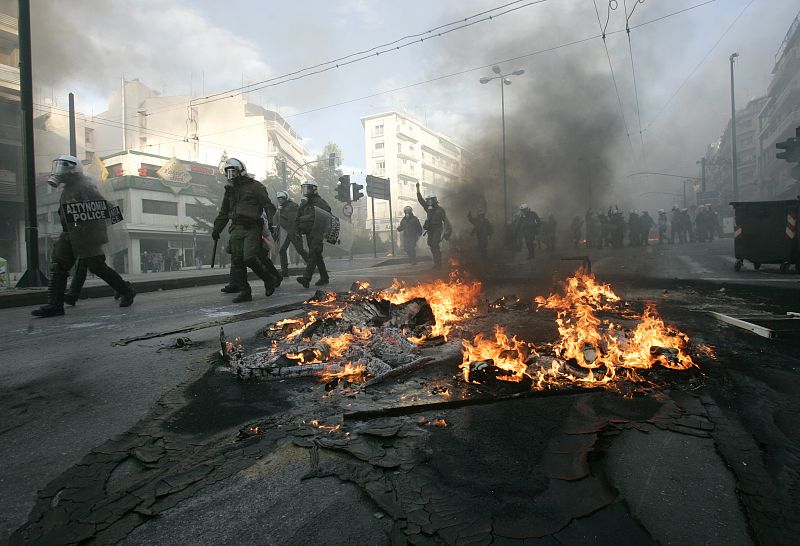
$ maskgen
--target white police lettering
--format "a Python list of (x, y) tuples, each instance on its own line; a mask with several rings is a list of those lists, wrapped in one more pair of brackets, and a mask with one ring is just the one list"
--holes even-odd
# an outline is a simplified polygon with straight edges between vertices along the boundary
[(70, 221), (74, 223), (78, 223), (97, 220), (109, 219), (108, 203), (104, 200), (95, 200), (93, 201), (65, 203), (65, 211), (68, 216)]

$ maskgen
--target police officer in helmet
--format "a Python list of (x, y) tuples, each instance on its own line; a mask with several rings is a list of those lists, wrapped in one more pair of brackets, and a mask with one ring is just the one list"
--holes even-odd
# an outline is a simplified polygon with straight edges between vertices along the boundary
[(295, 279), (305, 288), (309, 288), (311, 279), (316, 268), (319, 273), (319, 279), (314, 285), (321, 286), (329, 284), (329, 275), (323, 259), (323, 250), (324, 242), (323, 235), (314, 231), (315, 219), (318, 215), (314, 209), (318, 208), (328, 213), (332, 212), (328, 203), (317, 193), (317, 184), (312, 180), (307, 180), (301, 184), (303, 198), (297, 212), (297, 228), (299, 233), (305, 235), (308, 247), (308, 258), (305, 273)]
[(64, 314), (64, 298), (69, 271), (78, 259), (84, 259), (89, 271), (99, 277), (120, 294), (120, 307), (127, 307), (132, 304), (136, 293), (132, 284), (124, 281), (118, 273), (107, 265), (103, 247), (108, 241), (106, 219), (82, 219), (78, 221), (68, 213), (68, 208), (77, 208), (77, 204), (105, 200), (91, 181), (83, 175), (82, 165), (76, 157), (71, 155), (62, 155), (53, 161), (52, 173), (48, 183), (55, 188), (63, 187), (60, 197), (59, 215), (63, 231), (54, 244), (48, 289), (47, 304), (33, 311), (32, 315), (45, 318)]
[(271, 296), (280, 280), (270, 270), (260, 259), (262, 240), (262, 213), (266, 212), (270, 229), (272, 220), (277, 209), (271, 201), (264, 186), (247, 175), (246, 166), (237, 158), (229, 158), (220, 166), (228, 182), (219, 213), (214, 222), (212, 238), (218, 240), (223, 229), (230, 222), (229, 250), (231, 255), (231, 275), (236, 278), (239, 291), (233, 302), (238, 303), (252, 300), (251, 288), (247, 280), (247, 268), (252, 269), (264, 283), (266, 296)]

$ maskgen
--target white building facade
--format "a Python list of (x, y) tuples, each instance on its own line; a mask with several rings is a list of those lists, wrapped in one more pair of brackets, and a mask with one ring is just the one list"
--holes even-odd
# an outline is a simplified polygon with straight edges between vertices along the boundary
[[(222, 156), (241, 158), (254, 178), (261, 179), (278, 174), (276, 161), (285, 161), (289, 174), (313, 157), (302, 139), (279, 113), (247, 101), (243, 95), (211, 101), (185, 96), (163, 96), (137, 80), (127, 82), (109, 96), (109, 110), (96, 116), (95, 148), (102, 154), (117, 150), (132, 150), (217, 166)], [(302, 168), (297, 175), (301, 178), (308, 178), (308, 173)]]
[[(392, 225), (396, 228), (403, 215), (403, 207), (412, 205), (416, 215), (425, 217), (416, 197), (416, 184), (420, 183), (423, 196), (434, 195), (440, 196), (444, 192), (456, 186), (463, 180), (466, 173), (466, 151), (451, 138), (426, 127), (424, 123), (398, 111), (391, 111), (366, 116), (361, 118), (365, 139), (365, 162), (367, 173), (389, 179), (391, 192)], [(376, 230), (385, 232), (390, 228), (389, 201), (375, 200)], [(371, 205), (367, 207), (367, 227), (371, 229), (372, 210)]]

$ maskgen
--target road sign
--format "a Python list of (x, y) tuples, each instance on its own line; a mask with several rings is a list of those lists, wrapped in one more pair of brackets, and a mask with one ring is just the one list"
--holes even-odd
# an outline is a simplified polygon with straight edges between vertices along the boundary
[(390, 188), (389, 179), (380, 178), (369, 174), (366, 178), (366, 192), (368, 196), (376, 199), (389, 200), (390, 198)]
[(349, 203), (345, 203), (342, 209), (342, 211), (343, 215), (347, 217), (351, 217), (353, 213), (353, 206)]

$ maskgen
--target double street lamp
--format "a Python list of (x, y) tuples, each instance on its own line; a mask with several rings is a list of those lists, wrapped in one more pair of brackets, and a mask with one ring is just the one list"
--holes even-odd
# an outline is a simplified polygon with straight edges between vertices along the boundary
[(501, 94), (501, 112), (502, 126), (503, 184), (503, 198), (504, 218), (505, 224), (508, 224), (508, 209), (507, 186), (506, 161), (506, 143), (505, 128), (504, 105), (504, 86), (512, 84), (510, 76), (519, 76), (524, 74), (525, 70), (516, 70), (507, 74), (503, 74), (499, 66), (496, 65), (491, 68), (495, 75), (491, 76), (483, 77), (479, 80), (481, 84), (486, 84), (494, 80), (500, 80)]

